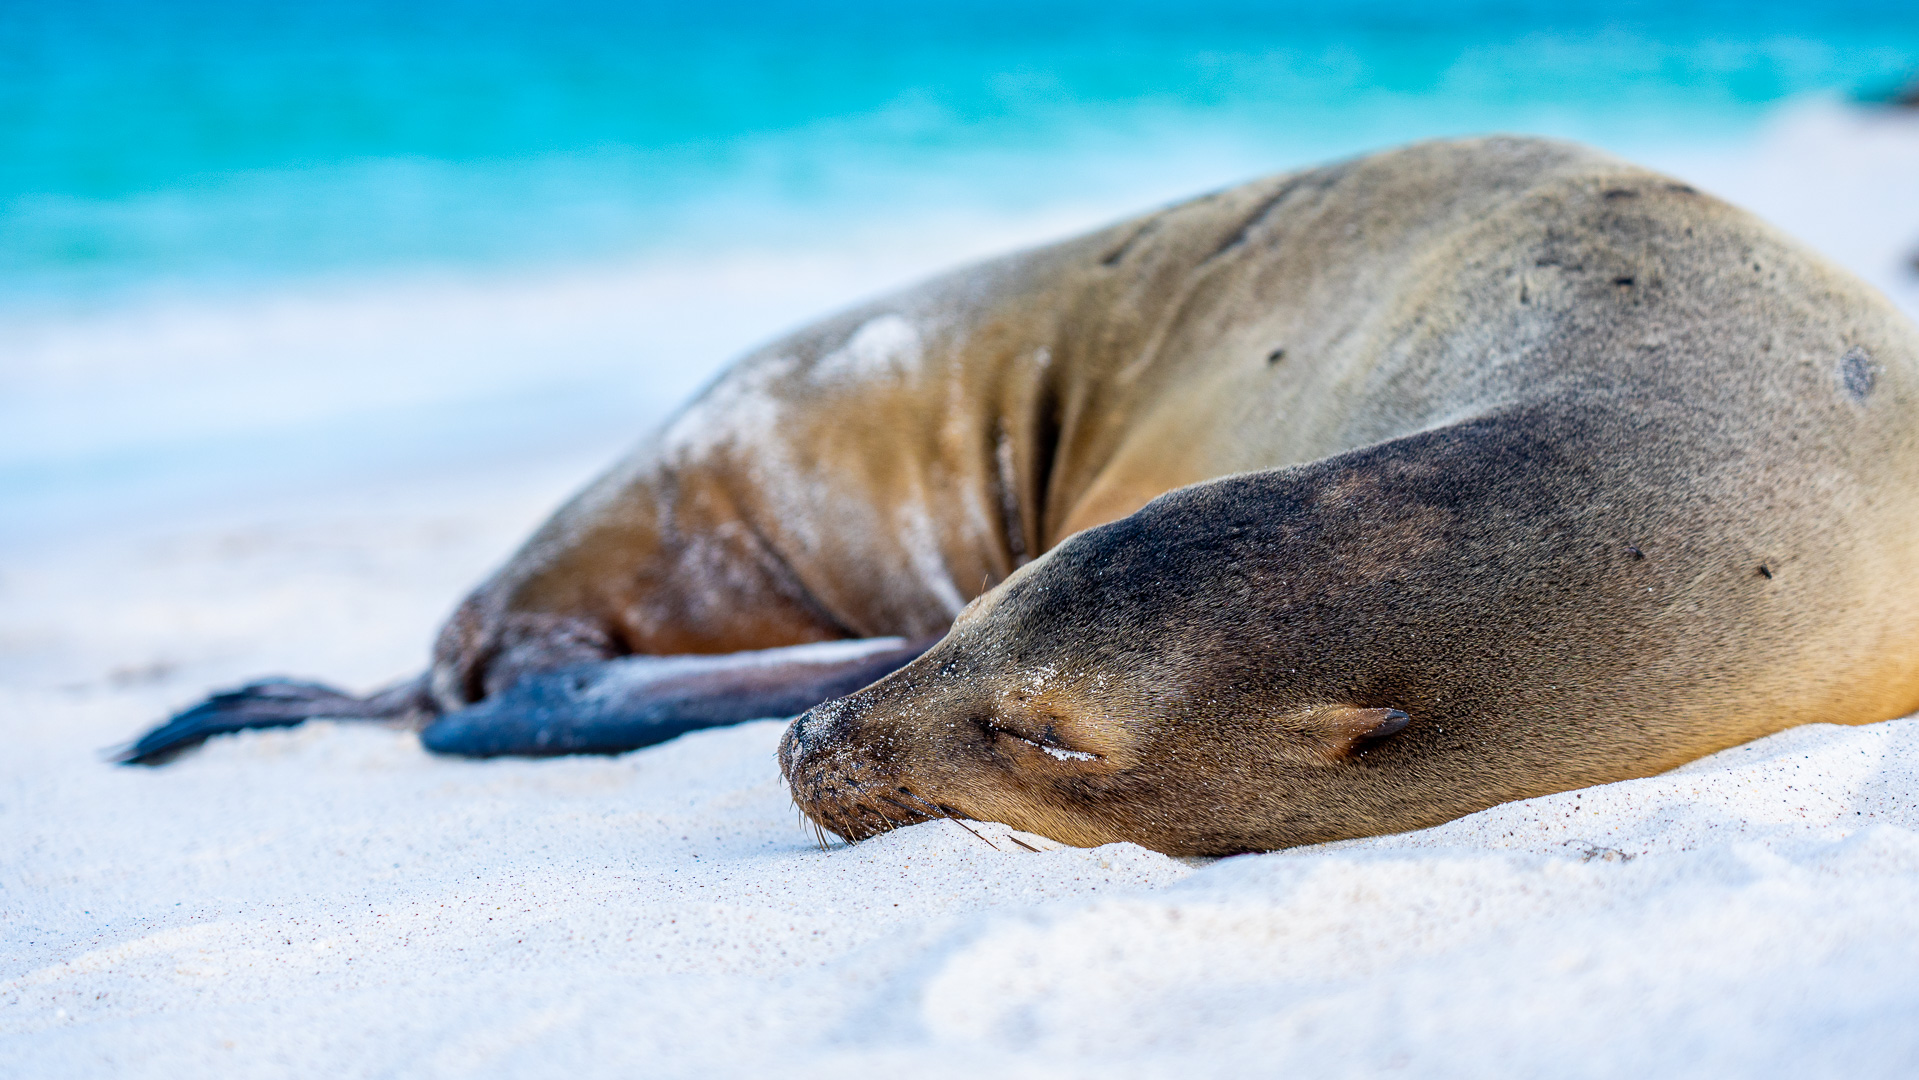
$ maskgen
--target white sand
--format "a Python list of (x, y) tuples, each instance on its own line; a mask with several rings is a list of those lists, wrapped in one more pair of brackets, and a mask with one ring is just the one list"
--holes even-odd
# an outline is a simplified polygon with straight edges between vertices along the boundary
[[(163, 770), (106, 768), (92, 754), (209, 689), (266, 672), (309, 674), (364, 689), (418, 667), (436, 620), (598, 461), (583, 457), (474, 474), (386, 480), (109, 535), (38, 537), (0, 552), (0, 1076), (817, 1076), (1512, 1075), (1899, 1076), (1919, 1070), (1919, 721), (1799, 729), (1654, 778), (1500, 807), (1424, 833), (1210, 863), (1171, 860), (1130, 846), (1028, 853), (997, 827), (938, 822), (822, 853), (796, 819), (772, 759), (779, 722), (706, 733), (621, 758), (479, 763), (431, 759), (406, 734), (330, 723), (221, 740)], [(1857, 179), (1891, 160), (1902, 192), (1919, 185), (1919, 137), (1842, 136), (1801, 114), (1753, 154)], [(1899, 247), (1919, 240), (1919, 200), (1906, 200), (1903, 221), (1848, 219), (1808, 237), (1895, 291)], [(1774, 172), (1746, 201), (1813, 221), (1825, 212)], [(1721, 192), (1754, 171), (1721, 160)]]

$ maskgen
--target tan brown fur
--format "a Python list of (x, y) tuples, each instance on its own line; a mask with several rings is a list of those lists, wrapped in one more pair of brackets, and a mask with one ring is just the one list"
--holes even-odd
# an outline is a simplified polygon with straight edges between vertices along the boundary
[[(966, 270), (819, 324), (743, 359), (661, 434), (561, 511), (448, 625), (432, 679), (443, 707), (473, 700), (529, 670), (621, 653), (719, 652), (849, 636), (951, 634), (913, 665), (794, 724), (781, 757), (803, 810), (849, 838), (938, 814), (994, 819), (1077, 844), (1130, 840), (1173, 853), (1248, 850), (1420, 827), (1510, 799), (1652, 773), (1797, 723), (1881, 721), (1919, 708), (1919, 331), (1870, 289), (1744, 213), (1658, 174), (1562, 142), (1491, 139), (1423, 144), (1332, 167), (1258, 181), (1066, 242)], [(1404, 709), (1412, 725), (1383, 739), (1355, 737), (1356, 710)]]

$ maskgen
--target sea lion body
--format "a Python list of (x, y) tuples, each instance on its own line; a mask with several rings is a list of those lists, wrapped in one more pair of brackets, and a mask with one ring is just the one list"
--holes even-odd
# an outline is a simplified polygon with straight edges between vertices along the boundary
[(1743, 212), (1663, 176), (1564, 142), (1496, 138), (1424, 144), (1238, 187), (1067, 241), (955, 273), (820, 323), (743, 358), (659, 434), (560, 511), (450, 619), (437, 645), (425, 708), (454, 712), (545, 672), (637, 654), (724, 653), (860, 637), (943, 638), (915, 662), (792, 725), (780, 758), (802, 810), (848, 838), (939, 815), (991, 818), (1078, 844), (1130, 840), (1173, 853), (1251, 850), (1418, 827), (1511, 799), (1655, 772), (1796, 723), (1886, 720), (1919, 708), (1919, 331), (1875, 292)]
[[(1433, 144), (1254, 187), (1150, 219), (1180, 271), (1142, 275), (1168, 303), (1131, 364), (1108, 369), (1120, 400), (1152, 402), (1129, 416), (1063, 520), (1088, 526), (987, 596), (927, 656), (857, 695), (817, 709), (789, 731), (782, 760), (802, 809), (851, 837), (938, 814), (992, 818), (1082, 845), (1126, 839), (1171, 852), (1226, 853), (1422, 827), (1510, 799), (1653, 773), (1797, 723), (1888, 720), (1919, 708), (1919, 454), (1913, 425), (1919, 333), (1880, 296), (1745, 214), (1658, 175), (1551, 143)], [(1375, 740), (1385, 709), (1409, 714), (1405, 729)], [(1121, 258), (1154, 259), (1150, 232)], [(1160, 485), (1178, 489), (1120, 519)]]

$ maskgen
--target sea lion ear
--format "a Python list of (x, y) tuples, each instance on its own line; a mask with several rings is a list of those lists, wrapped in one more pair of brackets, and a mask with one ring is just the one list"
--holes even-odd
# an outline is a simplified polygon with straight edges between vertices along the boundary
[(1355, 754), (1364, 753), (1370, 745), (1404, 730), (1411, 722), (1410, 715), (1397, 709), (1342, 706), (1322, 706), (1310, 710), (1295, 722), (1308, 741), (1311, 755), (1318, 761), (1330, 764), (1348, 760)]

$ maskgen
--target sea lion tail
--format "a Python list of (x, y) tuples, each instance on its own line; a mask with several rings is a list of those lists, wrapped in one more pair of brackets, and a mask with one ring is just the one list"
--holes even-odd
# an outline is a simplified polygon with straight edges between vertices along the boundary
[(357, 697), (321, 684), (278, 677), (259, 680), (232, 690), (216, 693), (200, 703), (174, 715), (131, 742), (106, 752), (107, 759), (116, 764), (159, 765), (216, 735), (248, 730), (294, 726), (314, 718), (420, 722), (436, 714), (423, 675), (365, 697)]

